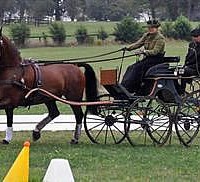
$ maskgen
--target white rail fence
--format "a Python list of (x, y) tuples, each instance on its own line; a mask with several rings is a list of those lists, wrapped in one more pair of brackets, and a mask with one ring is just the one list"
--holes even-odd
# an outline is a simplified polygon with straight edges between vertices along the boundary
[[(14, 119), (13, 117), (14, 122), (13, 127), (14, 131), (24, 131), (33, 130), (38, 122), (45, 118), (47, 116), (47, 112), (46, 114), (40, 115), (14, 115)], [(52, 121), (48, 124), (47, 124), (43, 130), (59, 131), (62, 130), (74, 130), (75, 126), (75, 119), (74, 115), (60, 115)], [(7, 129), (6, 120), (6, 115), (0, 115), (0, 131), (5, 131), (6, 127)]]

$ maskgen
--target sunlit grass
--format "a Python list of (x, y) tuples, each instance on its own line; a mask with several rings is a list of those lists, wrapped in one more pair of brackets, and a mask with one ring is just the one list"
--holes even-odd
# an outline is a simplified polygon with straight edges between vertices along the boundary
[[(113, 181), (124, 181), (128, 182), (137, 181), (196, 181), (200, 176), (200, 171), (199, 169), (200, 161), (196, 159), (200, 158), (199, 145), (194, 145), (190, 148), (186, 148), (180, 145), (176, 140), (172, 140), (172, 144), (161, 147), (156, 147), (153, 145), (145, 145), (133, 147), (126, 141), (118, 145), (101, 145), (91, 144), (88, 138), (83, 134), (79, 145), (72, 146), (68, 143), (71, 137), (71, 132), (64, 131), (60, 132), (42, 132), (42, 138), (37, 142), (31, 142), (30, 153), (30, 181), (41, 182), (44, 176), (51, 159), (56, 158), (61, 158), (69, 160), (75, 180), (76, 182), (100, 181), (104, 181), (108, 182)], [(17, 156), (21, 149), (24, 141), (31, 138), (31, 132), (15, 132), (13, 142), (7, 146), (1, 146), (0, 155), (0, 164), (1, 168), (0, 173), (0, 181), (1, 181)]]
[[(112, 34), (114, 30), (114, 26), (115, 27), (117, 22), (105, 22), (101, 21), (103, 22), (63, 22), (64, 28), (65, 26), (66, 34), (69, 35), (74, 35), (76, 30), (82, 25), (82, 26), (86, 27), (87, 30), (89, 34), (93, 34), (98, 32), (101, 28), (102, 26), (108, 34)], [(30, 27), (31, 31), (31, 35), (32, 37), (37, 36), (41, 36), (44, 31), (46, 35), (50, 35), (49, 32), (49, 30), (50, 24), (48, 25), (41, 25), (38, 27), (37, 27), (33, 25), (27, 25)], [(10, 35), (10, 29), (9, 25), (5, 26), (4, 27), (3, 31), (5, 35)]]

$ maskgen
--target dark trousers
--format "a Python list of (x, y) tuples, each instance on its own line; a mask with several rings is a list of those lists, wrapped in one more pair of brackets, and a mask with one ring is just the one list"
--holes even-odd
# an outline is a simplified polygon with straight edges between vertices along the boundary
[(134, 64), (129, 66), (126, 71), (123, 77), (121, 84), (131, 93), (136, 93), (140, 90), (143, 77), (147, 70), (153, 66), (154, 66), (163, 62), (163, 57), (159, 56), (149, 56)]
[[(197, 68), (186, 66), (184, 69), (184, 71), (183, 78), (184, 76), (186, 77), (198, 75), (198, 73), (196, 69)], [(181, 81), (181, 93), (184, 93), (185, 91), (186, 86), (187, 82), (189, 85), (192, 81), (192, 79), (186, 78), (184, 78), (186, 79), (182, 78)]]

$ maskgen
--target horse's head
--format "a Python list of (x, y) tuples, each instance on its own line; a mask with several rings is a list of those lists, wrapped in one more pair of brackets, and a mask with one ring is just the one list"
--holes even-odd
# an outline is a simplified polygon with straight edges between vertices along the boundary
[(0, 67), (12, 66), (16, 66), (20, 64), (21, 63), (21, 59), (20, 54), (18, 50), (14, 45), (12, 42), (12, 41), (2, 34), (2, 26), (0, 29)]

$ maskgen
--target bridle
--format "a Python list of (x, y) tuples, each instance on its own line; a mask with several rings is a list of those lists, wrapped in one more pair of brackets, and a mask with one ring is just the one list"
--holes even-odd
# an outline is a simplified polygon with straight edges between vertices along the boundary
[[(3, 42), (7, 40), (2, 34), (2, 26), (0, 29), (0, 71), (3, 75), (5, 73), (2, 73), (6, 70), (12, 74), (8, 77), (3, 79), (3, 78), (4, 77), (0, 78), (0, 85), (11, 85), (15, 87), (15, 86), (23, 90), (29, 90), (31, 89), (27, 87), (25, 82), (24, 81), (25, 69), (26, 71), (25, 67), (29, 66), (33, 67), (33, 62), (28, 61), (24, 62), (17, 62), (13, 64), (11, 63), (6, 63), (4, 59), (8, 60), (7, 59), (4, 54), (6, 42)], [(15, 50), (14, 48), (14, 51), (17, 51), (17, 49)], [(13, 45), (9, 45), (8, 47), (11, 46)], [(11, 59), (12, 61), (12, 58)]]
[(1, 61), (3, 50), (3, 43), (2, 30), (2, 26), (0, 29), (0, 61)]
[[(20, 74), (20, 77), (23, 77), (24, 73), (24, 66), (22, 65), (17, 66), (9, 65), (0, 65), (0, 69), (9, 69), (9, 68), (11, 69), (16, 68), (18, 73), (15, 73), (14, 72), (13, 78), (4, 80), (0, 80), (0, 85), (12, 85), (20, 87), (24, 89), (25, 87), (24, 83), (23, 83), (20, 81), (13, 79), (15, 76), (15, 74), (18, 74), (16, 75)], [(0, 62), (4, 60), (2, 60), (3, 58), (3, 44), (4, 44), (2, 32), (2, 27), (1, 25), (0, 32)]]

